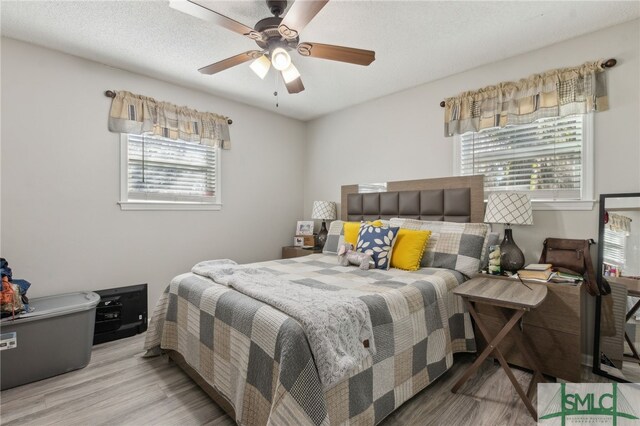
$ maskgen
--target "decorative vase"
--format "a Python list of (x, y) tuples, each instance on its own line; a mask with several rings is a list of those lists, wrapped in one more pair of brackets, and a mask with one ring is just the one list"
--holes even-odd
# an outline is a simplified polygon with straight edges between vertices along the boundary
[(525, 262), (523, 254), (513, 239), (512, 233), (512, 229), (509, 228), (504, 230), (504, 238), (500, 246), (501, 256), (501, 260), (500, 264), (503, 271), (508, 271), (514, 273), (523, 267)]
[(321, 226), (321, 228), (317, 235), (317, 245), (319, 249), (323, 248), (326, 242), (328, 234), (328, 231), (326, 227), (326, 223), (323, 219)]

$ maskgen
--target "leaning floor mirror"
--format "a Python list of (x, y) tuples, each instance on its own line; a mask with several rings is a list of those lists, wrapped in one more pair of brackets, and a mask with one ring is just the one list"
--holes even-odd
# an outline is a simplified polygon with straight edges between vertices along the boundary
[(597, 272), (598, 280), (605, 280), (611, 288), (611, 294), (597, 298), (595, 316), (593, 372), (611, 379), (623, 382), (640, 382), (640, 201), (640, 193), (625, 193), (623, 194), (601, 194), (600, 199), (598, 261)]

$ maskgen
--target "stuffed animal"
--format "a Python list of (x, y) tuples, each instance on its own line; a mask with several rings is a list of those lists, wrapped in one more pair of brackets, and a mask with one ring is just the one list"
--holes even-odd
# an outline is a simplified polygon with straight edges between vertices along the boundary
[(354, 250), (354, 246), (349, 243), (345, 243), (340, 246), (338, 253), (339, 264), (342, 266), (348, 266), (349, 264), (358, 265), (361, 270), (368, 270), (373, 262), (372, 258), (369, 253), (358, 252)]
[(500, 246), (496, 245), (497, 246), (490, 246), (489, 262), (488, 269), (488, 273), (495, 275), (500, 275), (501, 271), (501, 251)]

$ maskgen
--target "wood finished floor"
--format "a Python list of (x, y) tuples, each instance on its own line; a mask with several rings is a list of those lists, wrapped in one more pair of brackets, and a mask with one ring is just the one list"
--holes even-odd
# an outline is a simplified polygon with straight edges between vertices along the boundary
[[(236, 424), (193, 381), (174, 364), (168, 362), (166, 357), (142, 358), (144, 334), (96, 346), (90, 363), (86, 368), (5, 391), (0, 393), (0, 424), (5, 425), (181, 425), (232, 425)], [(456, 356), (454, 367), (382, 422), (384, 426), (409, 425), (531, 425), (535, 424), (499, 365), (487, 360), (477, 373), (461, 389), (458, 394), (451, 394), (450, 389), (473, 361), (473, 355), (461, 354)], [(514, 369), (516, 378), (526, 388), (531, 374)]]

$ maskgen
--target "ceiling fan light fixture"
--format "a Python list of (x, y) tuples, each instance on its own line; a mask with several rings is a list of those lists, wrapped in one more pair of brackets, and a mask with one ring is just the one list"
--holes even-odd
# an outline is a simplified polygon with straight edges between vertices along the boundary
[(274, 16), (261, 19), (252, 28), (211, 9), (209, 4), (214, 2), (210, 0), (168, 0), (170, 7), (197, 18), (205, 20), (252, 40), (257, 44), (260, 50), (250, 50), (213, 63), (198, 69), (201, 74), (212, 75), (239, 65), (251, 62), (250, 69), (263, 80), (266, 76), (272, 64), (282, 77), (289, 94), (299, 93), (305, 89), (299, 72), (292, 64), (292, 59), (289, 52), (296, 50), (299, 55), (365, 66), (371, 64), (375, 59), (375, 51), (319, 43), (299, 42), (299, 34), (330, 0), (296, 0), (287, 11), (288, 0), (266, 0), (268, 6)]
[(283, 79), (285, 83), (289, 83), (300, 77), (300, 74), (296, 67), (291, 63), (287, 68), (281, 71)]
[(264, 54), (253, 61), (250, 65), (250, 67), (255, 74), (262, 79), (264, 79), (270, 69), (271, 63), (268, 58)]
[(280, 70), (278, 71), (283, 71), (289, 67), (291, 63), (291, 59), (290, 56), (285, 49), (279, 47), (274, 49), (271, 55), (271, 61), (275, 69)]

